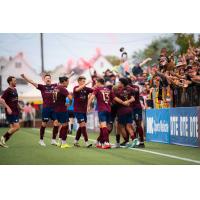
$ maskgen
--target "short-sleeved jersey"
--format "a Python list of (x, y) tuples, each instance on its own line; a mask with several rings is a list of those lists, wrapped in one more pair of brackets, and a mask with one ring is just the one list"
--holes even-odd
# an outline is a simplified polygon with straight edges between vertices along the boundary
[(38, 88), (37, 89), (41, 91), (41, 93), (43, 100), (43, 106), (44, 108), (49, 107), (53, 107), (55, 102), (54, 101), (53, 96), (53, 92), (55, 88), (58, 85), (56, 84), (46, 85), (38, 84)]
[[(3, 92), (2, 99), (4, 99), (6, 103), (6, 104), (10, 107), (12, 111), (12, 115), (19, 115), (18, 97), (18, 94), (16, 89), (15, 88), (13, 89), (9, 87)], [(7, 111), (6, 109), (6, 114), (8, 114)]]
[(135, 99), (135, 100), (132, 105), (133, 108), (139, 108), (137, 109), (141, 108), (140, 109), (142, 108), (140, 101), (140, 95), (139, 86), (135, 85), (131, 85), (131, 87), (133, 90), (133, 95)]
[(97, 110), (100, 112), (111, 112), (111, 102), (113, 101), (114, 97), (115, 97), (113, 92), (106, 87), (102, 86), (104, 87), (96, 87), (93, 92), (93, 93), (96, 97), (97, 101)]
[(54, 111), (57, 112), (65, 112), (67, 111), (66, 102), (66, 97), (68, 97), (69, 93), (67, 89), (63, 86), (62, 85), (58, 85), (54, 88), (53, 97), (55, 101)]
[(74, 90), (80, 86), (76, 86), (76, 88), (75, 86), (73, 91), (74, 101), (74, 112), (82, 113), (86, 113), (87, 112), (88, 96), (89, 94), (93, 92), (93, 89), (89, 88), (90, 87), (85, 87), (81, 90), (77, 91)]
[[(118, 88), (118, 90), (115, 90), (115, 96), (122, 100), (122, 101), (126, 101), (132, 98), (130, 97), (133, 96), (133, 91), (131, 87), (128, 86), (123, 88)], [(130, 113), (132, 113), (132, 104), (129, 105), (131, 106), (127, 106), (120, 104), (118, 104), (118, 108), (117, 113), (118, 116), (123, 115)]]

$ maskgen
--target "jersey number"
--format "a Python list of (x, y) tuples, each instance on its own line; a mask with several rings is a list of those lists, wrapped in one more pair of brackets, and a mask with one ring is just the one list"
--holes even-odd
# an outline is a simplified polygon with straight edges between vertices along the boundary
[(105, 103), (109, 103), (109, 98), (110, 100), (109, 96), (110, 98), (110, 93), (108, 92), (101, 92), (103, 96), (103, 99)]

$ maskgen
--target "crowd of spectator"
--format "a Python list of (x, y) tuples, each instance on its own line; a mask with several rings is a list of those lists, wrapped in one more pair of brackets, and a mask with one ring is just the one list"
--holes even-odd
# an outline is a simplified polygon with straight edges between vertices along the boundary
[[(136, 64), (131, 68), (130, 61), (126, 60), (122, 60), (121, 65), (116, 68), (112, 70), (106, 70), (104, 73), (104, 78), (108, 87), (111, 87), (115, 85), (120, 77), (126, 77), (132, 81), (132, 83), (138, 85), (140, 88), (141, 103), (145, 109), (152, 108), (160, 109), (158, 108), (181, 107), (200, 106), (200, 48), (195, 48), (190, 45), (186, 53), (184, 54), (179, 54), (175, 52), (169, 54), (166, 48), (161, 48), (160, 55), (156, 63), (150, 66), (149, 63), (152, 59), (148, 58), (141, 62)], [(97, 76), (96, 71), (92, 76), (93, 84)]]

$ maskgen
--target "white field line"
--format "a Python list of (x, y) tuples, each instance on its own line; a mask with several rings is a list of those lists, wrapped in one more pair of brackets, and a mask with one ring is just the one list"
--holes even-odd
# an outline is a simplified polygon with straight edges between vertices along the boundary
[[(138, 151), (152, 154), (161, 156), (175, 159), (184, 161), (191, 162), (196, 164), (200, 164), (200, 161), (187, 158), (183, 157), (181, 157), (169, 154), (162, 153), (148, 150), (136, 148), (127, 148), (134, 151)], [(75, 136), (69, 135), (67, 137), (75, 138)], [(96, 140), (91, 139), (87, 139), (90, 141), (95, 142)], [(53, 131), (45, 130), (50, 133)], [(34, 130), (36, 129), (31, 128)], [(111, 145), (113, 145), (112, 143)]]

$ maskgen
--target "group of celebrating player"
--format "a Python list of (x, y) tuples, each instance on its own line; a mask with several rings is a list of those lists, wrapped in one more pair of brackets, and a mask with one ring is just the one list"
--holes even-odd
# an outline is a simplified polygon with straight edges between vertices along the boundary
[[(79, 126), (77, 130), (74, 142), (74, 147), (79, 147), (79, 140), (82, 134), (87, 148), (93, 146), (88, 141), (87, 124), (87, 113), (91, 111), (91, 105), (96, 97), (99, 122), (100, 134), (96, 141), (95, 146), (102, 149), (116, 148), (123, 146), (134, 148), (135, 147), (144, 147), (144, 132), (141, 124), (142, 118), (142, 108), (140, 104), (139, 93), (139, 87), (132, 84), (131, 80), (124, 78), (120, 78), (118, 84), (112, 88), (105, 87), (105, 80), (102, 78), (97, 78), (95, 86), (92, 88), (86, 86), (91, 82), (86, 82), (86, 78), (83, 76), (78, 77), (78, 85), (73, 89), (73, 93), (69, 93), (67, 89), (69, 82), (69, 78), (65, 76), (59, 78), (59, 84), (51, 84), (51, 77), (48, 73), (44, 77), (45, 84), (39, 84), (30, 79), (23, 74), (22, 73), (21, 77), (40, 91), (43, 99), (42, 122), (40, 129), (40, 139), (39, 144), (42, 146), (47, 146), (44, 142), (44, 135), (47, 122), (51, 119), (53, 123), (52, 137), (51, 144), (64, 148), (70, 147), (66, 142), (67, 136), (69, 129), (68, 125), (69, 119), (66, 103), (66, 98), (70, 99), (74, 98), (74, 112)], [(20, 129), (19, 118), (20, 109), (18, 100), (18, 96), (16, 88), (16, 77), (10, 76), (7, 80), (9, 86), (0, 98), (0, 103), (5, 107), (7, 119), (10, 125), (10, 129), (0, 138), (0, 146), (4, 147), (8, 147), (6, 143), (13, 134)], [(109, 135), (112, 131), (114, 124), (116, 127), (116, 145), (111, 146), (109, 139)], [(120, 135), (125, 139), (120, 145)], [(57, 143), (56, 139), (59, 133), (59, 139)], [(135, 122), (135, 128), (133, 125), (133, 119)], [(138, 134), (139, 140), (137, 137)]]

